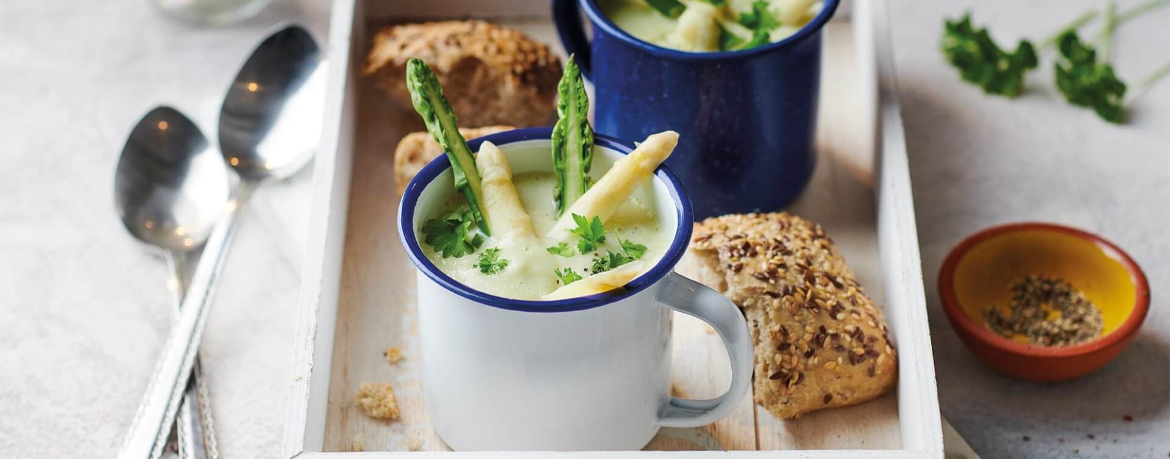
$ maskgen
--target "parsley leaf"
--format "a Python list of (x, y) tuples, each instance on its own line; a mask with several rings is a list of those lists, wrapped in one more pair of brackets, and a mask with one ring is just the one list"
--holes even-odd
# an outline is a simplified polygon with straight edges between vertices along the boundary
[(486, 249), (480, 253), (479, 259), (477, 265), (481, 273), (490, 275), (502, 272), (508, 265), (508, 260), (499, 258), (500, 249), (495, 247)]
[(770, 32), (781, 25), (780, 21), (768, 10), (769, 2), (762, 0), (758, 0), (752, 3), (750, 11), (741, 13), (738, 19), (738, 23), (751, 30), (752, 34), (751, 38), (745, 41), (742, 37), (735, 34), (720, 25), (720, 34), (719, 45), (721, 51), (731, 51), (749, 49), (770, 43)]
[(725, 0), (699, 0), (709, 4), (710, 4), (714, 6), (722, 6), (726, 4)]
[(1038, 66), (1038, 60), (1035, 48), (1029, 40), (1020, 40), (1014, 52), (1005, 52), (992, 40), (986, 28), (976, 28), (971, 24), (970, 14), (966, 14), (960, 21), (946, 21), (942, 46), (942, 50), (949, 63), (960, 71), (962, 79), (981, 87), (986, 93), (1000, 95), (1010, 98), (1016, 97), (1023, 91), (1025, 74)]
[(611, 270), (635, 260), (636, 258), (628, 256), (622, 253), (616, 253), (611, 251), (607, 251), (607, 255), (595, 258), (591, 267), (591, 272), (595, 274)]
[(473, 252), (482, 245), (484, 240), (482, 235), (478, 233), (471, 235), (475, 222), (472, 212), (466, 208), (461, 208), (438, 218), (433, 218), (426, 221), (422, 229), (424, 236), (424, 242), (432, 246), (436, 253), (442, 254), (443, 258), (454, 257), (458, 258)]
[(553, 271), (563, 285), (568, 285), (578, 280), (582, 280), (581, 276), (573, 271), (572, 268), (566, 268), (562, 269), (557, 269)]
[(577, 214), (572, 214), (572, 218), (578, 227), (570, 230), (572, 234), (578, 235), (580, 238), (577, 245), (578, 251), (583, 254), (595, 250), (597, 246), (605, 241), (605, 233), (603, 224), (600, 218), (596, 216), (589, 220), (582, 216)]
[(557, 245), (558, 246), (548, 247), (546, 250), (551, 254), (552, 254), (564, 257), (570, 257), (576, 254), (573, 248), (562, 242)]
[(1096, 52), (1093, 48), (1082, 43), (1074, 32), (1069, 32), (1062, 35), (1058, 42), (1060, 54), (1064, 62), (1057, 61), (1054, 69), (1056, 86), (1069, 103), (1094, 109), (1102, 119), (1115, 123), (1124, 122), (1126, 111), (1123, 103), (1127, 87), (1114, 73), (1112, 66), (1104, 61), (1098, 61)]
[(614, 234), (626, 256), (630, 258), (631, 261), (639, 259), (644, 255), (647, 249), (645, 245), (634, 243), (628, 240), (623, 240), (615, 229)]
[(682, 14), (686, 7), (682, 3), (677, 0), (645, 0), (649, 5), (660, 13), (670, 18), (677, 18)]
[(774, 29), (780, 25), (780, 21), (775, 18), (768, 10), (769, 2), (762, 0), (757, 0), (751, 4), (751, 11), (745, 12), (740, 15), (738, 22), (746, 27), (757, 30), (759, 29), (770, 30)]

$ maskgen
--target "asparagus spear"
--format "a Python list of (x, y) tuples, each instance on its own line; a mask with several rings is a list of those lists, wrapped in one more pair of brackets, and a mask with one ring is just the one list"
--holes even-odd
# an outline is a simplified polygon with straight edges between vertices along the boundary
[(640, 274), (644, 266), (644, 262), (636, 261), (612, 270), (596, 274), (561, 287), (541, 298), (545, 300), (572, 298), (606, 292), (624, 286)]
[(475, 161), (467, 142), (458, 130), (456, 117), (449, 103), (444, 96), (442, 87), (427, 64), (419, 58), (412, 58), (407, 62), (406, 82), (415, 110), (423, 119), (429, 132), (445, 151), (452, 168), (455, 188), (464, 194), (477, 225), (484, 234), (490, 236), (491, 231), (481, 209), (482, 185)]
[(474, 160), (482, 176), (484, 213), (487, 220), (496, 230), (493, 238), (499, 258), (508, 260), (508, 264), (490, 280), (482, 279), (485, 284), (480, 287), (489, 292), (503, 284), (517, 285), (533, 297), (549, 294), (557, 289), (556, 279), (550, 274), (557, 268), (557, 263), (552, 254), (544, 250), (533, 228), (531, 219), (518, 196), (507, 159), (503, 152), (491, 142), (483, 142)]
[(592, 129), (587, 118), (589, 101), (580, 71), (571, 54), (568, 60), (561, 80), (558, 85), (558, 119), (552, 132), (552, 148), (553, 168), (557, 178), (554, 197), (558, 217), (579, 198), (585, 193), (591, 183), (589, 175), (591, 164), (594, 139)]
[(653, 172), (673, 151), (678, 142), (679, 135), (672, 130), (648, 136), (632, 153), (616, 161), (609, 171), (559, 218), (548, 236), (556, 240), (563, 240), (571, 235), (570, 230), (578, 226), (572, 217), (573, 213), (588, 218), (599, 217), (603, 223), (625, 202), (638, 186), (651, 176)]
[(517, 238), (536, 246), (537, 240), (530, 216), (523, 207), (512, 180), (512, 173), (503, 152), (494, 144), (484, 141), (475, 159), (477, 167), (482, 173), (482, 181), (485, 216), (490, 224), (497, 229), (497, 239)]

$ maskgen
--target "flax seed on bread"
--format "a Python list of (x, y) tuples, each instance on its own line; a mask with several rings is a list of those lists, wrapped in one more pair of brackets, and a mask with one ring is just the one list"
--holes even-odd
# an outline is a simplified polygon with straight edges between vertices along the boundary
[(748, 322), (755, 346), (754, 399), (778, 418), (795, 418), (811, 411), (860, 403), (874, 398), (891, 389), (896, 381), (896, 353), (889, 339), (887, 327), (880, 310), (866, 294), (820, 225), (785, 213), (716, 216), (696, 224), (688, 251), (677, 271), (723, 293), (741, 308)]
[(522, 127), (547, 125), (554, 115), (557, 84), (563, 72), (560, 61), (547, 46), (514, 29), (476, 20), (404, 24), (385, 27), (375, 36), (363, 74), (376, 76), (380, 86), (387, 91), (405, 108), (411, 107), (410, 96), (405, 85), (405, 65), (409, 58), (420, 58), (427, 62), (443, 87), (461, 126), (472, 127), (500, 124), (509, 124)]
[[(428, 132), (415, 132), (404, 136), (397, 145), (394, 156), (394, 167), (397, 193), (401, 195), (412, 178), (425, 166), (431, 161), (444, 153), (443, 149)], [(510, 126), (486, 126), (479, 128), (460, 128), (459, 132), (468, 140), (495, 133), (515, 129)]]

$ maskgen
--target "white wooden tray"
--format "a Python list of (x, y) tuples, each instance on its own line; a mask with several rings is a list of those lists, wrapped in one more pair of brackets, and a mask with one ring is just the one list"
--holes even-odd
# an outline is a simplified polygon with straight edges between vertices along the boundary
[[(526, 453), (450, 452), (427, 422), (420, 379), (415, 302), (415, 272), (400, 246), (394, 223), (398, 199), (393, 181), (392, 152), (404, 134), (424, 129), (420, 121), (359, 76), (370, 37), (381, 24), (423, 18), (474, 17), (518, 27), (561, 52), (545, 0), (336, 0), (328, 43), (330, 82), (323, 143), (316, 159), (312, 223), (303, 273), (298, 336), (282, 457), (324, 458), (507, 457), (696, 457), (697, 451), (728, 450), (727, 458), (942, 458), (942, 435), (907, 161), (894, 80), (885, 2), (870, 0), (844, 5), (827, 28), (818, 139), (819, 165), (807, 192), (788, 210), (823, 224), (863, 284), (885, 310), (900, 355), (897, 391), (859, 406), (816, 412), (794, 421), (779, 421), (746, 398), (733, 415), (714, 424), (696, 429), (664, 429), (642, 452)], [(699, 321), (678, 313), (674, 333), (674, 390), (688, 397), (712, 397), (725, 390), (730, 378), (727, 357), (718, 338)], [(353, 402), (356, 388), (363, 381), (392, 382), (404, 419), (386, 423), (365, 417)], [(404, 350), (408, 359), (391, 367), (381, 354), (389, 345)]]

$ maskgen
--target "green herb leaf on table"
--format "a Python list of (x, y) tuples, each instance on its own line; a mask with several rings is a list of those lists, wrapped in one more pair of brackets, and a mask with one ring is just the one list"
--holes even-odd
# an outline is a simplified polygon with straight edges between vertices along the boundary
[(481, 273), (490, 275), (501, 272), (508, 267), (508, 260), (499, 258), (500, 253), (500, 249), (495, 247), (486, 249), (480, 253), (479, 259), (477, 265)]
[(434, 250), (445, 258), (452, 257), (458, 258), (473, 252), (482, 245), (484, 240), (482, 235), (477, 233), (471, 234), (475, 224), (475, 220), (470, 209), (462, 208), (438, 218), (433, 218), (426, 221), (422, 229), (424, 236), (424, 242), (432, 246)]
[(572, 214), (572, 218), (577, 225), (577, 228), (570, 230), (572, 234), (578, 235), (580, 239), (577, 245), (578, 251), (583, 254), (595, 250), (597, 246), (605, 241), (605, 232), (603, 224), (600, 218), (595, 215), (590, 221), (583, 216), (576, 214)]
[(582, 280), (581, 276), (573, 271), (572, 268), (566, 268), (562, 269), (557, 269), (553, 271), (563, 285), (568, 285), (578, 280)]
[(645, 0), (649, 5), (660, 13), (670, 18), (677, 18), (682, 14), (686, 7), (682, 3), (677, 0)]
[(946, 21), (942, 47), (943, 52), (950, 64), (958, 69), (963, 79), (980, 87), (987, 93), (1013, 98), (1023, 93), (1025, 74), (1038, 66), (1038, 60), (1035, 48), (1029, 40), (1020, 40), (1015, 51), (1010, 53), (1003, 50), (992, 40), (986, 28), (976, 28), (971, 23), (969, 13), (958, 21)]
[(571, 257), (576, 253), (572, 247), (567, 244), (562, 242), (555, 246), (549, 247), (548, 246), (547, 250), (550, 254), (557, 255), (563, 257)]
[(1063, 62), (1058, 61), (1054, 67), (1056, 86), (1070, 104), (1092, 108), (1102, 119), (1115, 123), (1122, 123), (1125, 118), (1124, 96), (1128, 87), (1114, 73), (1112, 66), (1103, 62), (1098, 62), (1096, 50), (1082, 43), (1076, 34), (1071, 32), (1060, 36), (1059, 49)]

